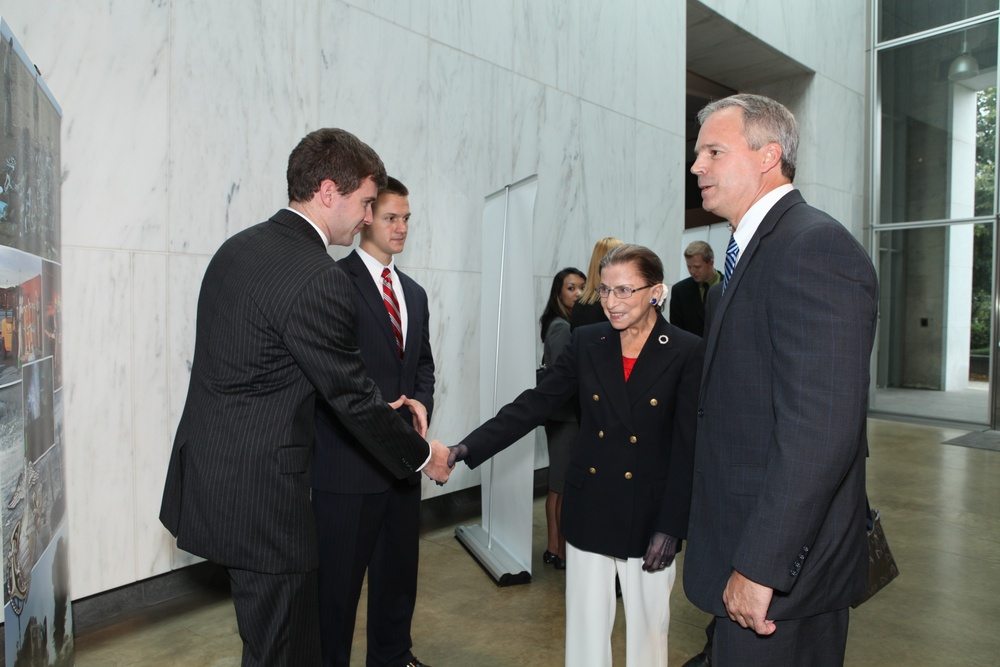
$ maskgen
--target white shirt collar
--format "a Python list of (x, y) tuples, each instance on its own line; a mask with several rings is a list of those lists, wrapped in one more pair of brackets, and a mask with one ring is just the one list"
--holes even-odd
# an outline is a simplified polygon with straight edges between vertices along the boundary
[(324, 247), (328, 247), (330, 245), (327, 237), (325, 233), (311, 220), (306, 216), (300, 212), (290, 207), (285, 207), (285, 209), (294, 213), (298, 215), (308, 222), (316, 231), (320, 236), (323, 241)]
[(394, 259), (390, 257), (390, 262), (387, 267), (380, 262), (359, 246), (355, 249), (374, 279), (381, 285), (381, 276), (383, 268), (388, 268), (393, 278), (393, 283), (397, 282), (396, 278), (396, 274), (394, 266)]
[(743, 253), (763, 219), (774, 205), (785, 195), (795, 189), (791, 182), (777, 187), (764, 195), (756, 202), (750, 208), (739, 222), (733, 234), (739, 248), (738, 262)]
[(359, 246), (355, 249), (372, 278), (377, 289), (381, 294), (382, 288), (382, 272), (384, 268), (388, 268), (390, 273), (393, 289), (398, 301), (403, 335), (405, 341), (408, 329), (408, 311), (405, 292), (395, 269), (394, 258), (391, 258), (388, 267), (386, 267)]

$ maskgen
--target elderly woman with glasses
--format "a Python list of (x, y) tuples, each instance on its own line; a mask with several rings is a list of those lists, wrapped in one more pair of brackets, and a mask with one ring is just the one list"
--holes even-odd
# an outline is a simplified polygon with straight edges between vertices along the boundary
[(698, 394), (703, 360), (701, 339), (668, 323), (659, 313), (666, 295), (661, 260), (648, 248), (627, 244), (612, 249), (601, 262), (598, 292), (609, 322), (580, 327), (536, 387), (527, 390), (452, 448), (450, 463), (463, 460), (473, 469), (526, 434), (577, 393), (581, 411), (581, 430), (566, 473), (561, 525), (567, 544), (566, 623), (566, 665), (611, 666), (611, 638), (616, 606), (615, 575), (620, 578), (626, 619), (626, 666), (666, 665), (670, 593), (676, 576), (674, 558), (686, 533), (691, 492)]

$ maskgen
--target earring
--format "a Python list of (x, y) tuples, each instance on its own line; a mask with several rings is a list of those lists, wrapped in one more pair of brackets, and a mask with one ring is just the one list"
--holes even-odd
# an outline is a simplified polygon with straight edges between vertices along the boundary
[(655, 297), (651, 299), (650, 304), (652, 305), (656, 305), (657, 301), (657, 300)]

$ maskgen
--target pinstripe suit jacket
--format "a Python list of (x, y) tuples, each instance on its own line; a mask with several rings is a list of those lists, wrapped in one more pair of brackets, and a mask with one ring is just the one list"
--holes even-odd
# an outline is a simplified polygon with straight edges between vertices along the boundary
[(741, 257), (724, 295), (716, 287), (709, 293), (705, 368), (701, 386), (691, 519), (684, 573), (685, 594), (700, 608), (717, 616), (726, 616), (722, 595), (733, 569), (775, 591), (767, 617), (774, 620), (804, 617), (848, 607), (865, 588), (868, 558), (865, 531), (865, 491), (866, 421), (869, 363), (877, 317), (877, 282), (871, 262), (863, 248), (839, 222), (807, 205), (796, 190), (782, 197), (765, 217)]
[(317, 567), (316, 531), (310, 502), (309, 469), (314, 433), (314, 408), (317, 398), (327, 401), (341, 420), (384, 466), (401, 478), (414, 472), (428, 456), (428, 444), (390, 410), (369, 378), (353, 340), (355, 310), (351, 282), (328, 254), (315, 230), (296, 213), (282, 209), (271, 218), (232, 237), (221, 246), (206, 270), (198, 305), (196, 343), (188, 394), (171, 455), (160, 515), (161, 521), (178, 539), (178, 547), (226, 566), (268, 573), (304, 572)]
[(620, 558), (643, 557), (653, 532), (662, 532), (681, 539), (687, 535), (696, 419), (695, 410), (703, 358), (702, 340), (658, 317), (627, 382), (624, 378), (620, 333), (607, 323), (577, 327), (568, 344), (535, 388), (525, 391), (492, 418), (460, 441), (469, 448), (468, 465), (474, 468), (527, 433), (578, 392), (581, 411), (581, 431), (567, 468), (561, 523), (565, 538), (579, 549)]
[[(398, 356), (396, 339), (382, 297), (361, 257), (354, 251), (338, 263), (352, 281), (356, 310), (356, 339), (369, 376), (373, 379), (385, 399), (391, 401), (402, 395), (417, 399), (427, 408), (429, 421), (433, 410), (434, 364), (430, 345), (428, 301), (425, 291), (407, 275), (396, 269), (406, 306), (408, 320), (403, 359)], [(331, 409), (323, 404), (318, 404), (316, 418), (316, 441), (312, 471), (312, 488), (331, 493), (379, 493), (389, 488), (396, 478), (341, 423)], [(412, 424), (411, 412), (405, 407), (398, 411), (405, 425)], [(413, 474), (410, 482), (419, 483), (420, 474)]]

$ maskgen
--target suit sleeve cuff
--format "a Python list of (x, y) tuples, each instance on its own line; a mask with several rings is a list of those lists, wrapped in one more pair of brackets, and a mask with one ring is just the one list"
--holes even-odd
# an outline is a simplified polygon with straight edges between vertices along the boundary
[(432, 452), (430, 444), (428, 442), (428, 455), (424, 462), (416, 469), (416, 473), (422, 471), (425, 466), (429, 463), (432, 457)]

